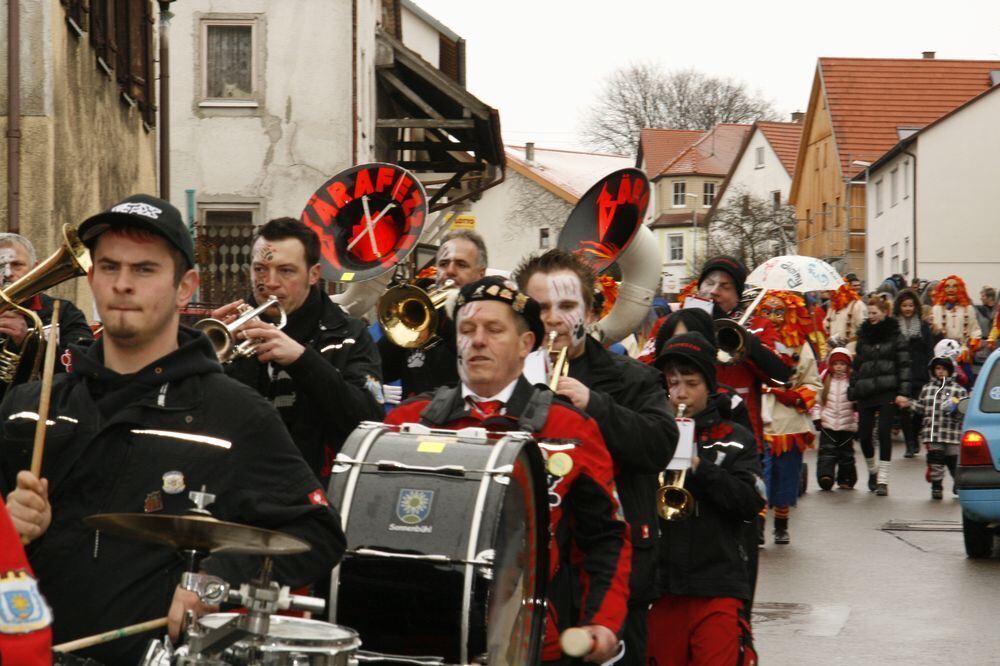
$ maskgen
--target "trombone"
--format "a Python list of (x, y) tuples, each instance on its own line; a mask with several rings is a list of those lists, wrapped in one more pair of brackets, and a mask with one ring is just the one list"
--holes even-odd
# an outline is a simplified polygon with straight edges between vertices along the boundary
[(376, 308), (378, 320), (387, 338), (395, 345), (407, 349), (415, 349), (425, 347), (434, 340), (441, 320), (441, 311), (449, 300), (457, 293), (458, 289), (453, 280), (446, 280), (443, 284), (426, 291), (412, 283), (405, 283), (390, 288), (378, 301)]
[[(688, 519), (694, 511), (694, 499), (691, 493), (684, 487), (687, 469), (680, 470), (665, 470), (660, 473), (660, 486), (656, 492), (656, 499), (657, 513), (664, 521), (674, 521)], [(682, 419), (687, 406), (683, 403), (678, 406), (678, 419)]]
[(722, 365), (735, 365), (741, 362), (747, 354), (749, 346), (749, 331), (744, 327), (759, 303), (767, 292), (766, 290), (749, 288), (745, 292), (740, 304), (747, 305), (746, 309), (738, 320), (727, 318), (714, 320), (715, 329), (718, 349), (717, 362)]
[(260, 341), (249, 339), (236, 343), (236, 332), (254, 319), (258, 319), (260, 314), (272, 307), (276, 307), (279, 312), (279, 323), (275, 326), (279, 329), (284, 328), (287, 322), (286, 314), (275, 296), (270, 296), (266, 302), (254, 308), (246, 304), (241, 305), (238, 310), (239, 316), (233, 321), (227, 324), (218, 319), (208, 318), (198, 321), (193, 327), (202, 332), (207, 336), (213, 347), (220, 363), (227, 364), (238, 358), (245, 357), (250, 357), (256, 354), (256, 348)]

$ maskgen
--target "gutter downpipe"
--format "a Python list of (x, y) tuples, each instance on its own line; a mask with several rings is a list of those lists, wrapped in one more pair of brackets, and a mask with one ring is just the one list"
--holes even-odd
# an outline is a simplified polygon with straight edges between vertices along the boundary
[(171, 0), (158, 0), (159, 8), (159, 71), (160, 75), (159, 92), (159, 111), (160, 164), (159, 183), (159, 198), (170, 201), (170, 142), (169, 103), (169, 47), (168, 36), (170, 20), (173, 16), (169, 9)]
[(910, 156), (913, 160), (913, 196), (912, 225), (913, 269), (913, 277), (918, 277), (918, 256), (917, 251), (918, 247), (917, 218), (917, 205), (918, 201), (917, 196), (917, 156), (911, 152), (903, 150), (903, 154)]
[(20, 0), (8, 0), (8, 5), (7, 92), (8, 103), (7, 108), (7, 196), (8, 218), (7, 230), (12, 233), (20, 233), (20, 143), (21, 135), (20, 64), (20, 15), (19, 8)]

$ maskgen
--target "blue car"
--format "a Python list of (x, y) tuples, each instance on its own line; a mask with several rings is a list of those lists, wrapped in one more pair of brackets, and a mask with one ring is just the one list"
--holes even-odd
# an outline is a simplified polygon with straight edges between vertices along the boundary
[(971, 558), (985, 558), (992, 554), (994, 536), (1000, 526), (1000, 350), (996, 350), (986, 361), (969, 398), (958, 407), (965, 412), (956, 478), (956, 485), (962, 510), (964, 539), (967, 556)]

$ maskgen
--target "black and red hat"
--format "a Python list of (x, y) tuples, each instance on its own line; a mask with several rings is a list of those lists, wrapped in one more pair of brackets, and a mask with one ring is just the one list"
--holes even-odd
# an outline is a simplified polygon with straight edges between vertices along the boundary
[(698, 285), (700, 285), (708, 274), (714, 271), (719, 270), (723, 271), (730, 275), (734, 281), (738, 297), (742, 297), (748, 272), (746, 267), (743, 262), (733, 256), (725, 255), (718, 255), (707, 260), (704, 265), (698, 279)]
[(699, 332), (687, 332), (675, 336), (665, 341), (659, 353), (653, 362), (654, 366), (661, 370), (672, 361), (685, 361), (695, 366), (703, 376), (711, 394), (715, 393), (717, 388), (716, 371), (716, 360), (717, 348)]
[(476, 301), (498, 301), (509, 305), (516, 314), (524, 318), (535, 337), (533, 350), (538, 348), (544, 339), (545, 329), (541, 317), (541, 310), (538, 303), (520, 290), (515, 282), (507, 278), (495, 275), (485, 277), (462, 287), (455, 303), (456, 323), (459, 310), (468, 303)]

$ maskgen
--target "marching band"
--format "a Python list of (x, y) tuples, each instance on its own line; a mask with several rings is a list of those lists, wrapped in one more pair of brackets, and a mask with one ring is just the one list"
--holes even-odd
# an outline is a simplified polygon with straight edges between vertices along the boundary
[[(902, 337), (880, 323), (887, 307), (861, 298), (831, 267), (806, 256), (749, 269), (733, 256), (710, 257), (667, 313), (652, 308), (660, 261), (643, 224), (650, 183), (631, 168), (607, 175), (579, 201), (553, 250), (525, 258), (510, 276), (488, 275), (488, 249), (479, 235), (461, 229), (445, 235), (428, 267), (413, 259), (427, 217), (427, 197), (415, 176), (395, 165), (369, 163), (335, 175), (313, 194), (300, 218), (276, 218), (256, 229), (246, 298), (219, 307), (193, 329), (179, 323), (199, 284), (193, 244), (176, 207), (152, 196), (133, 195), (66, 231), (64, 247), (38, 266), (29, 240), (0, 233), (0, 380), (0, 488), (4, 570), (0, 572), (0, 649), (5, 663), (128, 664), (573, 664), (755, 664), (750, 613), (768, 505), (774, 509), (774, 542), (789, 543), (789, 511), (797, 496), (803, 453), (820, 429), (827, 481), (853, 485), (857, 474), (828, 450), (849, 427), (827, 400), (863, 399), (862, 445), (880, 495), (888, 483), (887, 418), (914, 398), (906, 356), (894, 346), (895, 384), (883, 386), (852, 358), (870, 359), (879, 336)], [(973, 353), (983, 337), (961, 280), (950, 275), (935, 293), (933, 328)], [(103, 326), (96, 340), (80, 311), (65, 300), (55, 330), (47, 288), (85, 273)], [(807, 306), (806, 291), (831, 295), (825, 319)], [(55, 344), (55, 374), (40, 382), (44, 350)], [(636, 359), (609, 349), (628, 336), (641, 352)], [(882, 451), (876, 466), (871, 431), (878, 412)], [(322, 288), (323, 279), (347, 288), (331, 299)], [(614, 265), (622, 284), (603, 274)]]

